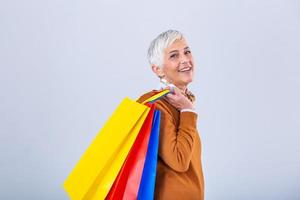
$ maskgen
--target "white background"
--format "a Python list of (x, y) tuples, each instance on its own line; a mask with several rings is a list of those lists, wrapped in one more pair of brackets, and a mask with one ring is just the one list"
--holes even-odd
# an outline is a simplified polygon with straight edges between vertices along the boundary
[(121, 100), (126, 96), (136, 98), (156, 86), (158, 80), (151, 71), (146, 58), (146, 52), (151, 40), (160, 33), (169, 29), (178, 29), (186, 35), (195, 58), (197, 70), (196, 79), (191, 88), (197, 96), (198, 127), (200, 132), (203, 146), (203, 164), (206, 187), (205, 195), (207, 200), (300, 200), (300, 96), (299, 91), (300, 79), (300, 4), (299, 0), (247, 0), (151, 1), (125, 1), (31, 0), (23, 1), (11, 0), (7, 1), (1, 0), (0, 5), (0, 151), (0, 199), (17, 200), (22, 199), (35, 200), (63, 200), (68, 198), (62, 187), (63, 182), (89, 144)]

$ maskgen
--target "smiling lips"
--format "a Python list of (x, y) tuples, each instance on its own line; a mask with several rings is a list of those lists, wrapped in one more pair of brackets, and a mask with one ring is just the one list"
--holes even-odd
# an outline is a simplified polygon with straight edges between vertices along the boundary
[(185, 67), (177, 71), (180, 72), (184, 72), (189, 71), (193, 68), (191, 67)]

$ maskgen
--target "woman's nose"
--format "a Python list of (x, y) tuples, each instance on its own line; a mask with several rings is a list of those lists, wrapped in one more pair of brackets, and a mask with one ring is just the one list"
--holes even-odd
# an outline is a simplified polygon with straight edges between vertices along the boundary
[(183, 55), (182, 57), (181, 55), (180, 63), (183, 64), (184, 64), (189, 62), (189, 58), (185, 55)]

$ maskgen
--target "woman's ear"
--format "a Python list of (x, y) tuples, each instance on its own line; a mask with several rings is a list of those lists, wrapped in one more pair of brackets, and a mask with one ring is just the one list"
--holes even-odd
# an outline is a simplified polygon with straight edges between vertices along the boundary
[(151, 65), (152, 71), (159, 77), (164, 77), (164, 74), (162, 70), (159, 66), (155, 65)]

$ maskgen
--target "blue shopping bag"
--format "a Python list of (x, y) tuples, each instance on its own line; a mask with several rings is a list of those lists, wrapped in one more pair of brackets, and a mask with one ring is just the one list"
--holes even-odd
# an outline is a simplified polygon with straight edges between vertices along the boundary
[(144, 165), (142, 177), (139, 188), (137, 200), (153, 200), (154, 198), (155, 183), (156, 175), (157, 159), (158, 155), (158, 151), (160, 123), (160, 118), (161, 114), (159, 110), (155, 110), (153, 122), (147, 151), (145, 163)]

